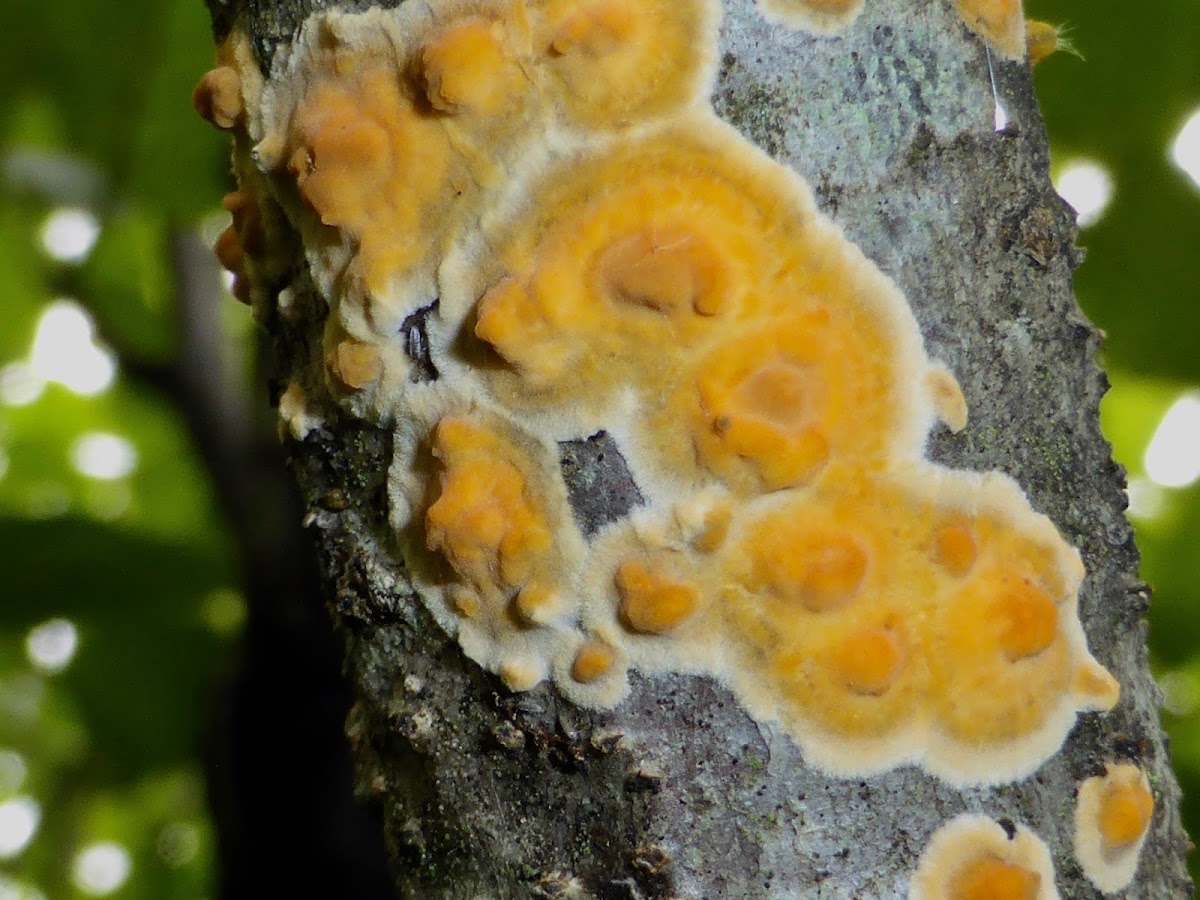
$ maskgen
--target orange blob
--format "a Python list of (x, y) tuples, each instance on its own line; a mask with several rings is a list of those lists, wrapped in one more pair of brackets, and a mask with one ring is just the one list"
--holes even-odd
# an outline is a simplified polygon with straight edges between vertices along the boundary
[(802, 534), (798, 535), (777, 531), (766, 546), (761, 548), (760, 573), (780, 598), (799, 604), (811, 612), (820, 613), (843, 607), (855, 598), (861, 587), (868, 567), (868, 557), (860, 543), (851, 536), (834, 532)]
[(964, 524), (948, 524), (938, 529), (934, 534), (933, 559), (955, 577), (962, 577), (969, 573), (975, 563), (977, 555), (977, 543), (972, 530)]
[(1026, 20), (1026, 48), (1031, 67), (1037, 65), (1055, 53), (1060, 47), (1060, 28), (1044, 21)]
[(378, 122), (360, 118), (360, 111), (350, 103), (336, 103), (331, 100), (329, 108), (319, 125), (308, 132), (306, 141), (294, 150), (288, 162), (288, 169), (295, 177), (302, 196), (328, 225), (346, 225), (355, 219), (370, 197), (377, 194), (390, 176), (392, 162), (388, 134)]
[(956, 900), (1037, 900), (1041, 886), (1042, 876), (1036, 872), (994, 856), (989, 855), (974, 861), (964, 867), (951, 881), (947, 897)]
[(326, 367), (346, 388), (361, 389), (378, 381), (383, 371), (383, 365), (377, 348), (372, 345), (348, 339), (340, 341), (326, 357)]
[(364, 283), (369, 298), (382, 294), (391, 280), (424, 260), (453, 221), (452, 208), (461, 192), (449, 189), (448, 182), (462, 160), (450, 151), (444, 126), (434, 117), (420, 113), (407, 85), (391, 66), (357, 67), (349, 76), (315, 79), (292, 113), (285, 141), (273, 152), (294, 177), (299, 193), (323, 224), (339, 229), (342, 242), (355, 251), (352, 271), (355, 281)]
[(517, 467), (503, 458), (506, 448), (494, 432), (463, 417), (447, 416), (438, 424), (433, 449), (443, 466), (439, 495), (425, 513), (427, 549), (441, 553), (461, 580), (487, 595), (503, 595), (527, 582), (552, 545), (552, 539), (528, 491), (525, 479)]
[(504, 101), (506, 92), (505, 68), (507, 63), (499, 26), (477, 17), (471, 17), (437, 30), (426, 42), (421, 51), (421, 70), (427, 98), (434, 109), (449, 113), (469, 111), (488, 114), (496, 112)]
[(595, 640), (589, 640), (579, 647), (571, 667), (571, 676), (575, 681), (585, 684), (590, 684), (604, 677), (612, 668), (615, 661), (615, 654), (613, 650), (608, 644)]
[(683, 230), (667, 230), (660, 233), (637, 232), (614, 241), (601, 253), (596, 266), (597, 285), (601, 293), (628, 303), (644, 306), (663, 313), (688, 312), (709, 316), (719, 313), (726, 303), (728, 294), (727, 273), (722, 272), (718, 256), (699, 236)]
[[(770, 326), (736, 334), (697, 365), (691, 427), (699, 461), (740, 491), (770, 491), (803, 486), (818, 478), (828, 464), (840, 461), (874, 469), (903, 429), (903, 401), (893, 382), (894, 347), (886, 345), (882, 323), (854, 309), (854, 297), (838, 302), (805, 294)], [(804, 311), (801, 305), (821, 302), (828, 305)]]
[(623, 622), (631, 630), (643, 634), (662, 635), (676, 628), (693, 615), (698, 605), (699, 593), (694, 586), (672, 580), (638, 561), (624, 562), (617, 570), (615, 582), (620, 599), (619, 610)]
[(234, 274), (241, 274), (244, 252), (238, 233), (231, 225), (221, 232), (214, 246), (214, 252), (223, 267)]
[(244, 113), (241, 92), (240, 78), (236, 70), (229, 66), (221, 66), (208, 72), (201, 78), (192, 95), (192, 104), (199, 115), (216, 127), (223, 130), (231, 130), (239, 123)]
[(1119, 849), (1135, 843), (1144, 835), (1149, 826), (1154, 810), (1153, 795), (1139, 779), (1109, 783), (1100, 799), (1099, 816), (1099, 826), (1101, 837), (1106, 849), (1111, 850)]
[(595, 57), (610, 53), (627, 43), (636, 32), (639, 24), (635, 5), (627, 0), (585, 0), (574, 4), (578, 10), (566, 16), (557, 27), (551, 42), (552, 51), (557, 54), (580, 53)]
[(829, 662), (834, 674), (851, 692), (862, 695), (881, 696), (889, 690), (899, 677), (905, 661), (905, 652), (897, 635), (889, 628), (872, 628), (853, 633), (841, 641), (832, 651)]
[(1058, 633), (1058, 608), (1048, 594), (1028, 581), (1022, 580), (1014, 584), (1009, 579), (1009, 584), (994, 602), (991, 612), (1001, 623), (1000, 647), (1009, 660), (1015, 661), (1035, 656), (1050, 647)]

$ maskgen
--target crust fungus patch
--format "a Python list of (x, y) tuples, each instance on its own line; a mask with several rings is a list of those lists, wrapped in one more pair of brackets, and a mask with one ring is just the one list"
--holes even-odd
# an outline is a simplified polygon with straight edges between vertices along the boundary
[[(953, 0), (953, 4), (964, 25), (984, 39), (989, 47), (1002, 57), (1015, 60), (1023, 59), (1026, 54), (1026, 25), (1021, 0)], [(757, 0), (760, 11), (767, 20), (819, 35), (833, 35), (852, 25), (862, 10), (865, 0)], [(1031, 54), (1036, 51), (1031, 43), (1029, 49)]]
[(1109, 764), (1104, 775), (1087, 778), (1079, 787), (1075, 818), (1074, 850), (1086, 877), (1103, 892), (1112, 893), (1122, 890), (1130, 884), (1136, 873), (1141, 852), (1150, 828), (1155, 804), (1147, 776), (1139, 767), (1131, 764)]
[(1048, 848), (1038, 836), (1020, 825), (1010, 834), (998, 823), (985, 816), (974, 814), (963, 814), (949, 821), (936, 831), (920, 857), (909, 891), (909, 900), (1059, 900), (1053, 864)]
[[(227, 74), (207, 78), (203, 105), (236, 122), (234, 233), (219, 250), (265, 304), (269, 286), (262, 260), (283, 211), (302, 236), (310, 270), (328, 305), (319, 376), (288, 392), (285, 416), (298, 439), (317, 410), (335, 408), (394, 427), (389, 510), (414, 587), (467, 654), (518, 691), (547, 678), (579, 704), (611, 708), (627, 694), (629, 669), (707, 674), (726, 684), (757, 719), (780, 721), (817, 767), (850, 776), (915, 762), (952, 783), (995, 783), (1027, 775), (1058, 748), (1080, 710), (1111, 708), (1119, 688), (1088, 652), (1076, 607), (1083, 570), (1077, 553), (1009, 478), (952, 471), (924, 460), (924, 445), (937, 420), (956, 430), (966, 426), (966, 400), (950, 372), (929, 358), (906, 298), (815, 206), (808, 185), (717, 118), (709, 103), (720, 5), (714, 0), (434, 0), (357, 14), (330, 12), (311, 17), (267, 85), (242, 90), (242, 112), (227, 117)], [(636, 504), (619, 518), (594, 516), (585, 535), (575, 520), (560, 464), (561, 449), (602, 431), (626, 465)], [(423, 324), (417, 355), (406, 327), (417, 315)], [(222, 58), (246, 83), (252, 66)], [(437, 378), (413, 374), (419, 357)]]

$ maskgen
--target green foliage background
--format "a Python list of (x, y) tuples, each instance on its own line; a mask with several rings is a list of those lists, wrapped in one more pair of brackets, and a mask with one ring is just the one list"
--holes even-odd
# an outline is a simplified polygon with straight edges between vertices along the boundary
[[(202, 0), (124, 0), (119, 4), (69, 0), (3, 0), (0, 11), (0, 307), (0, 451), (0, 804), (19, 796), (37, 801), (42, 817), (28, 847), (0, 863), (0, 896), (84, 897), (70, 875), (78, 850), (99, 841), (114, 841), (129, 851), (133, 872), (114, 897), (197, 899), (212, 894), (213, 838), (205, 812), (197, 749), (212, 684), (228, 661), (242, 612), (231, 555), (204, 472), (175, 409), (162, 393), (126, 373), (98, 396), (82, 397), (54, 382), (26, 405), (3, 401), (12, 365), (28, 358), (40, 315), (55, 298), (70, 297), (92, 314), (103, 340), (131, 371), (163, 364), (172, 355), (172, 292), (165, 245), (168, 225), (201, 228), (210, 239), (223, 225), (217, 204), (228, 185), (226, 141), (194, 116), (186, 99), (212, 53)], [(1142, 454), (1165, 410), (1182, 391), (1200, 386), (1200, 288), (1194, 265), (1200, 237), (1200, 189), (1168, 161), (1168, 147), (1185, 119), (1200, 103), (1200, 14), (1191, 0), (1161, 0), (1150, 14), (1118, 0), (1030, 0), (1029, 16), (1065, 24), (1086, 62), (1060, 53), (1040, 66), (1036, 78), (1058, 166), (1075, 157), (1093, 158), (1110, 170), (1116, 191), (1105, 216), (1080, 236), (1090, 253), (1076, 280), (1080, 302), (1110, 336), (1104, 351), (1113, 384), (1103, 415), (1117, 458), (1144, 484)], [(1194, 637), (1200, 629), (1200, 486), (1154, 492), (1158, 513), (1136, 520), (1147, 580), (1155, 586), (1151, 640), (1155, 664), (1168, 690), (1167, 714), (1192, 833), (1200, 833), (1200, 646)], [(39, 245), (45, 217), (63, 205), (88, 209), (102, 225), (98, 242), (82, 264), (55, 262)], [(81, 435), (96, 431), (121, 434), (137, 448), (138, 466), (126, 477), (99, 481), (72, 468), (70, 448)], [(78, 631), (78, 651), (61, 673), (41, 671), (25, 652), (30, 629), (52, 618), (68, 619)], [(230, 339), (244, 339), (250, 325), (230, 302)]]

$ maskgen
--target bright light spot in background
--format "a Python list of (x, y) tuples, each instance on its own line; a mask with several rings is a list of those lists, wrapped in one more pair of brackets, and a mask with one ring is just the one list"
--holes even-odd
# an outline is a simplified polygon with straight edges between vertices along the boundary
[(1077, 222), (1080, 228), (1086, 228), (1096, 223), (1102, 217), (1112, 198), (1113, 186), (1111, 177), (1106, 169), (1097, 163), (1087, 160), (1077, 160), (1063, 167), (1054, 184), (1058, 194), (1074, 208), (1077, 214)]
[(201, 603), (200, 616), (205, 625), (213, 632), (220, 635), (234, 635), (240, 630), (246, 617), (246, 601), (241, 593), (231, 588), (218, 588), (208, 593)]
[(1200, 681), (1194, 673), (1185, 671), (1168, 673), (1157, 680), (1164, 696), (1163, 706), (1165, 710), (1173, 715), (1183, 717), (1191, 716), (1200, 706)]
[(1160, 486), (1170, 488), (1185, 488), (1200, 479), (1200, 391), (1189, 391), (1178, 398), (1167, 410), (1153, 435), (1145, 452), (1143, 462), (1146, 475)]
[(232, 292), (236, 276), (234, 273), (223, 269), (221, 275), (226, 292)]
[(66, 619), (59, 618), (50, 620), (31, 629), (26, 638), (26, 652), (32, 664), (42, 671), (53, 674), (61, 671), (67, 667), (75, 655), (78, 645), (78, 633), (73, 623)]
[(1150, 520), (1158, 517), (1163, 511), (1165, 504), (1164, 491), (1159, 485), (1147, 478), (1134, 476), (1129, 478), (1127, 484), (1128, 512), (1131, 517), (1144, 520)]
[(16, 407), (25, 406), (36, 401), (43, 393), (46, 382), (26, 361), (18, 361), (9, 364), (0, 369), (0, 399), (5, 405)]
[(82, 262), (94, 246), (100, 232), (98, 220), (89, 212), (79, 208), (63, 207), (52, 212), (43, 225), (41, 233), (41, 241), (43, 248), (51, 258), (65, 262)]
[(131, 870), (131, 860), (128, 852), (123, 846), (110, 842), (101, 842), (89, 846), (76, 855), (72, 875), (72, 881), (79, 890), (94, 896), (101, 896), (109, 894), (121, 887), (129, 877)]
[(71, 464), (81, 475), (102, 480), (114, 480), (127, 476), (136, 468), (138, 457), (136, 449), (130, 441), (122, 436), (105, 432), (89, 432), (80, 436), (72, 445), (70, 449)]
[(1172, 161), (1192, 179), (1195, 184), (1200, 188), (1200, 109), (1196, 109), (1185, 122), (1172, 145), (1170, 153)]
[(116, 365), (113, 356), (94, 342), (94, 328), (92, 320), (79, 305), (69, 300), (59, 300), (49, 305), (39, 319), (30, 358), (34, 372), (45, 380), (59, 382), (77, 394), (91, 396), (101, 392), (110, 386), (116, 375)]
[(35, 888), (0, 875), (0, 900), (46, 900), (45, 895)]
[(17, 796), (0, 804), (0, 859), (10, 859), (19, 855), (28, 845), (36, 834), (40, 822), (41, 810), (36, 801), (26, 796)]
[(172, 866), (182, 866), (192, 861), (197, 855), (200, 845), (200, 837), (199, 828), (189, 823), (179, 822), (166, 825), (160, 833), (156, 845), (157, 852), (166, 863)]
[(6, 795), (14, 793), (22, 786), (27, 774), (27, 768), (24, 758), (15, 751), (6, 749), (0, 751), (0, 792)]

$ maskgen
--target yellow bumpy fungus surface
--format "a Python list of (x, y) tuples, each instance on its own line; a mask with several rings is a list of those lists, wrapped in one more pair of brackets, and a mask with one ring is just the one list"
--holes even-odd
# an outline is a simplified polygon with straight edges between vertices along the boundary
[[(701, 673), (722, 681), (756, 719), (779, 721), (816, 767), (850, 776), (915, 763), (953, 783), (998, 783), (1026, 776), (1058, 749), (1080, 710), (1111, 708), (1119, 687), (1089, 653), (1076, 608), (1084, 570), (1076, 552), (1008, 477), (952, 471), (923, 459), (926, 439), (938, 420), (954, 431), (966, 426), (966, 401), (952, 374), (929, 358), (904, 296), (815, 206), (809, 187), (719, 119), (709, 103), (721, 5), (712, 0), (432, 0), (358, 14), (314, 15), (264, 87), (243, 52), (220, 59), (241, 84), (234, 103), (225, 72), (207, 78), (199, 105), (221, 127), (232, 121), (241, 189), (226, 201), (235, 222), (217, 249), (256, 298), (272, 297), (263, 266), (282, 213), (302, 236), (314, 282), (329, 307), (316, 369), (287, 388), (283, 416), (297, 440), (338, 410), (393, 427), (389, 511), (414, 588), (467, 655), (520, 691), (549, 677), (568, 698), (593, 707), (613, 707), (628, 693), (628, 671)], [(603, 428), (620, 449), (646, 505), (585, 539), (575, 521), (560, 470), (558, 441), (583, 439)], [(945, 868), (970, 897), (985, 880), (1046, 897), (1054, 878), (1010, 848)], [(425, 328), (417, 335), (401, 323), (420, 312)], [(422, 353), (433, 362), (437, 377), (416, 370)], [(840, 16), (851, 6), (806, 4)], [(1033, 888), (1017, 868), (1044, 876)]]
[(1050, 852), (1040, 838), (1026, 828), (1017, 826), (1011, 836), (1001, 825), (983, 815), (963, 814), (951, 820), (936, 831), (920, 857), (909, 891), (909, 900), (1059, 900)]
[(702, 97), (702, 85), (715, 58), (715, 18), (709, 4), (671, 0), (548, 0), (530, 4), (536, 23), (534, 49), (543, 57), (548, 90), (570, 119), (587, 128), (621, 126), (655, 118)]
[(1107, 893), (1120, 891), (1130, 884), (1137, 870), (1140, 854), (1151, 825), (1155, 803), (1146, 774), (1134, 764), (1108, 764), (1104, 775), (1088, 778), (1079, 786), (1076, 810), (1074, 843), (1075, 853), (1086, 877), (1098, 888)]

